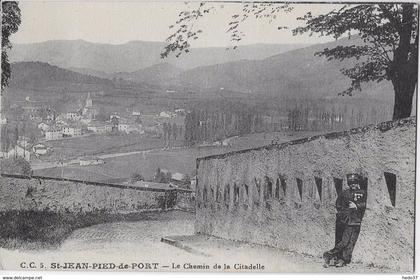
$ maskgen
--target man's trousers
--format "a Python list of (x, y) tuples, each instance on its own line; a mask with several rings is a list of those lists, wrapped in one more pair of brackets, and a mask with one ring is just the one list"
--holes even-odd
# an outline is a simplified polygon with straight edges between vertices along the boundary
[(338, 259), (343, 259), (345, 263), (351, 263), (352, 253), (360, 232), (360, 225), (348, 225), (337, 221), (336, 224), (336, 234), (335, 236), (336, 240), (335, 245), (333, 249), (326, 252), (323, 255), (325, 259), (330, 260), (335, 257)]

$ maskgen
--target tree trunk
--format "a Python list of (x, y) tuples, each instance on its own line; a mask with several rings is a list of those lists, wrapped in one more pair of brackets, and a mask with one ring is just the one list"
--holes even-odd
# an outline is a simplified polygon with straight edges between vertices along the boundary
[(393, 115), (393, 120), (410, 117), (412, 108), (413, 95), (415, 91), (417, 80), (417, 76), (416, 78), (410, 77), (412, 75), (404, 76), (401, 75), (399, 78), (392, 81), (393, 83), (395, 94), (394, 110)]
[(402, 21), (399, 30), (399, 42), (394, 54), (393, 65), (390, 72), (395, 94), (395, 98), (393, 120), (409, 117), (411, 113), (413, 96), (417, 82), (418, 74), (418, 32), (416, 35), (413, 49), (411, 45), (412, 32), (414, 17), (414, 4), (404, 4), (402, 12)]

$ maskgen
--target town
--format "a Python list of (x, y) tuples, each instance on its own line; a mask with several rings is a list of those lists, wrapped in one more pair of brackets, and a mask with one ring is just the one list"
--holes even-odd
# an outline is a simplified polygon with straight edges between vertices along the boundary
[[(101, 114), (101, 108), (95, 104), (94, 99), (102, 96), (104, 92), (84, 92), (79, 101), (79, 105), (74, 110), (59, 113), (47, 102), (36, 101), (27, 96), (24, 101), (17, 103), (16, 108), (22, 112), (19, 116), (10, 122), (3, 116), (2, 125), (2, 150), (0, 154), (2, 161), (2, 173), (8, 173), (7, 161), (14, 162), (20, 162), (24, 171), (26, 163), (26, 175), (30, 175), (39, 170), (61, 166), (76, 166), (85, 167), (105, 164), (105, 160), (101, 158), (100, 154), (89, 153), (77, 148), (80, 153), (65, 153), (60, 147), (74, 141), (90, 142), (94, 145), (101, 145), (100, 139), (113, 138), (109, 143), (104, 143), (104, 147), (112, 147), (119, 151), (125, 139), (129, 141), (129, 147), (138, 144), (139, 151), (148, 150), (147, 146), (143, 147), (142, 142), (156, 142), (151, 148), (170, 149), (180, 144), (179, 139), (183, 138), (184, 130), (183, 126), (186, 112), (184, 108), (175, 108), (171, 111), (162, 111), (154, 114), (150, 113), (146, 114), (139, 111), (123, 112), (114, 112), (107, 114)], [(163, 168), (157, 168), (151, 179), (158, 182), (176, 182), (184, 187), (189, 187), (190, 183), (184, 174), (174, 171), (173, 174)], [(143, 176), (137, 173), (121, 180), (128, 179), (134, 183), (134, 178), (144, 182)], [(113, 141), (117, 139), (122, 141)]]

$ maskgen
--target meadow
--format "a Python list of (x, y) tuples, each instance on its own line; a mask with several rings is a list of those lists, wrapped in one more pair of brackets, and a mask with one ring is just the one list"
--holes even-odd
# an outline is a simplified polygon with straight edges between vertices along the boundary
[[(53, 161), (61, 159), (69, 160), (84, 156), (98, 155), (103, 154), (121, 152), (137, 151), (142, 150), (153, 149), (163, 147), (163, 140), (159, 138), (136, 134), (108, 134), (98, 135), (94, 134), (82, 137), (76, 137), (45, 142), (48, 147), (51, 147), (52, 151), (49, 155), (43, 156), (40, 159), (44, 161)], [(174, 143), (174, 145), (180, 145), (181, 141), (179, 140)]]
[[(151, 180), (154, 174), (158, 168), (166, 169), (173, 173), (178, 172), (192, 176), (195, 176), (196, 160), (197, 158), (214, 154), (219, 154), (237, 150), (252, 148), (270, 144), (274, 138), (279, 142), (284, 142), (317, 134), (316, 132), (304, 132), (292, 132), (256, 133), (230, 139), (230, 146), (220, 147), (181, 147), (168, 150), (160, 150), (125, 156), (110, 158), (105, 159), (105, 164), (93, 166), (70, 166), (36, 170), (34, 174), (44, 176), (69, 178), (92, 181), (107, 182), (122, 182), (127, 180), (134, 173), (139, 173), (143, 175), (146, 180)], [(160, 139), (148, 142), (149, 147), (154, 147), (159, 146)], [(134, 145), (126, 148), (133, 151), (140, 146)], [(94, 146), (94, 144), (90, 143), (88, 145)], [(143, 147), (147, 147), (145, 143)]]

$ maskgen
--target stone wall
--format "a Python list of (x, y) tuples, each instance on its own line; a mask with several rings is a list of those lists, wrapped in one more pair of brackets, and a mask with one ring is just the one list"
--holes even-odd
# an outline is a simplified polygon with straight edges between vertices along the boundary
[(189, 196), (183, 192), (167, 189), (157, 189), (136, 187), (112, 184), (79, 181), (75, 180), (64, 180), (60, 179), (35, 176), (30, 178), (23, 176), (3, 174), (0, 178), (0, 212), (15, 210), (33, 210), (38, 211), (47, 210), (51, 210), (55, 212), (65, 211), (74, 212), (90, 212), (100, 210), (110, 213), (126, 213), (150, 210), (161, 210), (165, 208), (172, 208), (176, 206), (169, 202), (175, 195), (175, 203), (177, 202), (176, 198), (179, 192), (180, 197)]
[(414, 117), (399, 121), (383, 123), (343, 132), (319, 136), (247, 150), (202, 158), (197, 160), (197, 171), (198, 181), (196, 195), (196, 232), (230, 239), (262, 244), (321, 257), (323, 252), (334, 247), (335, 202), (339, 188), (347, 188), (346, 173), (358, 172), (366, 178), (368, 195), (367, 200), (367, 208), (362, 224), (360, 236), (354, 251), (353, 261), (362, 262), (368, 265), (383, 266), (400, 271), (412, 271), (414, 258), (415, 165), (416, 123)]

